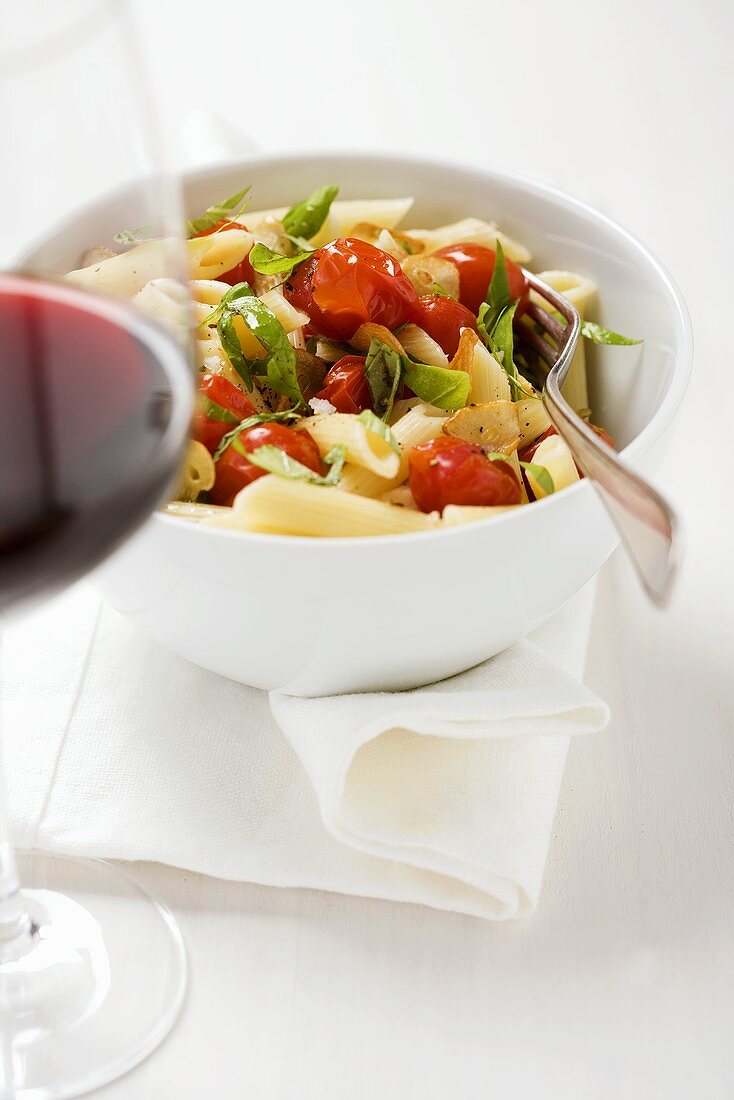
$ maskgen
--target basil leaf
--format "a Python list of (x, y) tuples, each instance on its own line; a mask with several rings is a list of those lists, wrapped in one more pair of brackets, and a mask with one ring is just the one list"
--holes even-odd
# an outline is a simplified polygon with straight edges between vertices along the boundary
[(275, 445), (264, 445), (247, 454), (248, 460), (257, 466), (279, 476), (325, 486), (334, 486), (340, 479), (346, 455), (346, 448), (342, 445), (335, 446), (326, 455), (324, 460), (331, 468), (325, 478), (291, 457)]
[(547, 468), (544, 466), (530, 462), (519, 461), (519, 465), (533, 476), (542, 490), (547, 494), (551, 494), (555, 492), (555, 486), (551, 475)]
[(384, 421), (379, 418), (369, 409), (366, 409), (358, 415), (357, 419), (365, 426), (367, 430), (379, 436), (385, 440), (396, 455), (400, 456), (401, 452), (398, 444), (393, 434)]
[(503, 309), (512, 303), (512, 298), (510, 294), (506, 263), (502, 246), (499, 240), (496, 240), (496, 257), (492, 276), (485, 299), (488, 306)]
[(134, 245), (153, 238), (157, 234), (153, 226), (142, 226), (136, 228), (122, 231), (114, 236), (113, 240), (118, 243), (124, 245)]
[(432, 289), (432, 295), (440, 297), (450, 297), (450, 296), (443, 286), (438, 282), (434, 281)]
[(372, 338), (366, 358), (364, 370), (365, 379), (371, 394), (373, 408), (378, 416), (384, 421), (388, 418), (391, 412), (404, 370), (404, 360), (395, 350), (377, 338)]
[(329, 185), (318, 188), (304, 200), (290, 208), (283, 218), (283, 226), (288, 235), (310, 239), (320, 230), (329, 212), (330, 207), (339, 190), (337, 186)]
[[(239, 283), (224, 295), (218, 307), (207, 320), (217, 319), (217, 327), (222, 345), (232, 364), (249, 389), (253, 387), (252, 374), (267, 374), (268, 383), (272, 389), (288, 397), (297, 404), (304, 404), (297, 377), (295, 353), (282, 326), (270, 309), (257, 297), (247, 283)], [(239, 316), (264, 348), (266, 353), (264, 359), (248, 360), (243, 351), (233, 322)]]
[[(236, 220), (242, 213), (249, 203), (247, 196), (250, 190), (249, 185), (235, 194), (207, 208), (203, 215), (186, 223), (186, 230), (189, 238), (213, 228), (222, 220)], [(234, 214), (234, 208), (238, 208)]]
[(414, 394), (423, 400), (441, 409), (452, 411), (465, 407), (472, 383), (466, 371), (450, 369), (406, 361), (405, 365), (404, 382)]
[(235, 414), (216, 403), (209, 398), (202, 395), (199, 404), (200, 410), (210, 419), (223, 423), (238, 424), (238, 418)]
[(271, 422), (279, 422), (292, 419), (300, 419), (299, 414), (294, 409), (257, 414), (246, 418), (239, 423), (223, 437), (213, 456), (215, 463), (224, 452), (238, 437), (244, 431), (259, 424)]
[(515, 303), (503, 309), (489, 337), (492, 345), (492, 350), (508, 377), (517, 380), (517, 371), (513, 358), (514, 348), (513, 321), (518, 302)]
[(498, 239), (496, 243), (496, 258), (492, 277), (486, 295), (485, 302), (481, 304), (478, 316), (478, 327), (480, 335), (491, 351), (494, 351), (491, 342), (493, 333), (505, 312), (512, 304), (512, 298), (510, 292), (505, 259), (502, 246)]
[(309, 257), (315, 251), (309, 248), (301, 251), (292, 256), (286, 256), (273, 251), (262, 243), (256, 243), (252, 248), (249, 254), (249, 261), (254, 270), (259, 273), (269, 275), (285, 273), (290, 274), (296, 266)]
[(581, 321), (581, 335), (586, 338), (597, 344), (608, 345), (635, 345), (643, 342), (643, 340), (630, 338), (626, 337), (595, 323), (588, 321)]

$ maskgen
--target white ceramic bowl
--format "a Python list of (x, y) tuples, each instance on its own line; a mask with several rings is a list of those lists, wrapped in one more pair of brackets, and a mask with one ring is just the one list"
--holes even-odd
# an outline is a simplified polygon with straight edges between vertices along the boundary
[[(257, 687), (309, 694), (418, 686), (470, 667), (515, 642), (566, 601), (595, 574), (617, 544), (616, 534), (590, 483), (581, 482), (554, 497), (477, 524), (433, 533), (368, 539), (315, 540), (217, 530), (159, 513), (95, 575), (95, 583), (108, 600), (149, 635), (196, 664)], [(642, 347), (589, 349), (593, 419), (609, 429), (632, 467), (653, 474), (687, 383), (692, 361), (692, 335), (686, 307), (669, 276), (643, 246), (600, 213), (546, 186), (506, 174), (407, 157), (328, 154), (261, 158), (192, 173), (186, 180), (186, 205), (191, 213), (251, 182), (257, 206), (286, 205), (323, 183), (339, 183), (343, 198), (415, 195), (416, 202), (407, 225), (432, 226), (470, 214), (494, 220), (534, 251), (533, 269), (572, 269), (588, 275), (600, 286), (601, 322), (646, 340)], [(55, 238), (60, 259), (75, 267), (79, 251), (125, 226), (138, 223), (130, 198), (123, 193), (93, 208)]]

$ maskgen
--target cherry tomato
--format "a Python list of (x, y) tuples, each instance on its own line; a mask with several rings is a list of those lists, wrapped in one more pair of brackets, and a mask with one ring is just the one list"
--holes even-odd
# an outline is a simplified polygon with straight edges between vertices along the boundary
[(318, 447), (306, 430), (295, 431), (278, 422), (259, 424), (242, 432), (225, 451), (216, 464), (216, 480), (210, 496), (215, 504), (231, 505), (237, 492), (268, 472), (248, 461), (247, 454), (264, 445), (274, 445), (294, 459), (318, 473), (324, 472)]
[(505, 461), (489, 459), (480, 446), (449, 436), (441, 436), (428, 443), (412, 448), (409, 454), (409, 485), (418, 507), (424, 512), (441, 511), (448, 504), (486, 506), (519, 504), (521, 500), (520, 484), (511, 466)]
[[(245, 418), (255, 414), (255, 408), (247, 396), (235, 385), (220, 375), (206, 373), (201, 376), (199, 387), (199, 398), (193, 424), (193, 437), (203, 443), (212, 454), (216, 450), (224, 435)], [(207, 412), (207, 401), (218, 407)], [(226, 416), (227, 413), (232, 414), (236, 420)]]
[(468, 328), (477, 331), (477, 319), (463, 304), (447, 297), (435, 295), (426, 295), (419, 298), (413, 310), (413, 321), (439, 344), (447, 356), (452, 357), (457, 350), (461, 328)]
[(411, 318), (416, 295), (412, 285), (397, 261), (388, 254), (364, 241), (348, 238), (339, 238), (315, 252), (309, 259), (298, 266), (285, 284), (285, 293), (291, 303), (308, 314), (313, 332), (330, 339), (349, 341), (362, 323), (371, 322), (383, 325), (392, 330)]
[[(457, 243), (436, 251), (434, 255), (451, 261), (457, 268), (459, 274), (461, 303), (476, 315), (485, 298), (494, 270), (496, 254), (493, 250), (477, 244), (467, 243)], [(511, 298), (522, 300), (516, 313), (521, 314), (527, 301), (529, 290), (527, 282), (520, 268), (507, 257), (505, 261)]]
[[(219, 275), (217, 279), (233, 286), (240, 282), (252, 283), (255, 273), (247, 255), (235, 267), (226, 272)], [(195, 235), (199, 237), (210, 235), (218, 231), (229, 229), (243, 229), (244, 227), (241, 223), (224, 219), (211, 228)]]
[(324, 379), (324, 387), (316, 396), (321, 399), (328, 400), (338, 412), (355, 414), (371, 407), (372, 401), (371, 394), (364, 375), (365, 356), (345, 355), (331, 367)]

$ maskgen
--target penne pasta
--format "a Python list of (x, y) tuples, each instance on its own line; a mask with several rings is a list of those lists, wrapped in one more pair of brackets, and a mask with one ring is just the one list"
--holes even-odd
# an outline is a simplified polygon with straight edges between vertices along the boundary
[(394, 478), (400, 469), (401, 459), (385, 438), (360, 421), (359, 417), (351, 414), (335, 413), (327, 415), (318, 415), (310, 418), (302, 425), (316, 442), (322, 455), (326, 455), (334, 446), (341, 445), (345, 447), (347, 461), (353, 465), (369, 471), (383, 479)]
[(355, 537), (404, 534), (435, 529), (441, 521), (435, 512), (429, 515), (376, 500), (340, 492), (334, 488), (314, 485), (269, 474), (255, 481), (236, 496), (231, 513), (203, 521), (214, 525), (243, 530), (314, 537)]
[[(533, 464), (545, 467), (552, 479), (555, 492), (567, 487), (580, 479), (572, 454), (568, 446), (560, 436), (554, 434), (540, 443), (532, 459)], [(530, 485), (537, 499), (549, 495), (538, 482), (531, 469), (527, 469), (526, 474)]]
[(512, 396), (510, 386), (505, 371), (477, 336), (472, 333), (474, 337), (474, 346), (472, 358), (470, 365), (471, 387), (469, 402), (478, 404), (496, 401), (510, 401)]
[[(414, 203), (412, 196), (407, 198), (367, 200), (337, 200), (333, 202), (323, 226), (310, 242), (314, 247), (318, 247), (339, 236), (348, 236), (354, 227), (364, 222), (390, 230), (397, 227), (407, 214)], [(249, 229), (256, 232), (270, 221), (280, 222), (289, 208), (284, 206), (256, 211), (248, 211), (243, 215), (244, 223)]]
[(213, 487), (215, 479), (215, 467), (214, 462), (209, 452), (201, 442), (191, 440), (188, 444), (186, 454), (179, 475), (177, 494), (178, 500), (185, 502), (195, 502), (199, 493), (209, 490)]
[(379, 476), (370, 471), (351, 465), (346, 466), (338, 486), (340, 490), (370, 497), (380, 497), (386, 492), (401, 485), (408, 476), (408, 455), (412, 447), (428, 442), (441, 434), (446, 415), (435, 416), (426, 412), (426, 406), (422, 403), (412, 409), (393, 425), (391, 430), (401, 452), (398, 470), (393, 477), (387, 479)]
[[(578, 311), (582, 320), (588, 319), (595, 306), (596, 300), (596, 286), (592, 281), (576, 273), (560, 270), (550, 270), (539, 273), (540, 278), (565, 296)], [(584, 338), (580, 338), (567, 376), (562, 387), (563, 395), (575, 411), (588, 408), (589, 402)], [(545, 309), (550, 308), (546, 301), (533, 292), (532, 298)]]
[[(178, 268), (180, 243), (167, 239), (157, 239), (142, 242), (127, 251), (103, 260), (96, 264), (70, 272), (64, 278), (85, 289), (129, 299), (148, 283), (163, 276), (168, 271), (174, 271)], [(194, 238), (186, 242), (187, 253), (191, 277), (196, 280), (214, 280), (237, 265), (249, 253), (253, 237), (245, 230), (228, 230), (205, 237)]]
[(422, 230), (411, 229), (407, 231), (410, 237), (418, 240), (423, 243), (427, 252), (434, 252), (455, 243), (475, 243), (494, 249), (499, 239), (506, 256), (517, 263), (526, 264), (531, 261), (532, 255), (526, 247), (500, 231), (495, 223), (490, 223), (474, 217), (468, 217), (457, 222), (434, 229)]
[(260, 296), (264, 304), (270, 309), (282, 326), (287, 335), (303, 327), (309, 320), (308, 315), (295, 308), (285, 297), (280, 288), (274, 288)]
[(483, 506), (447, 505), (443, 510), (441, 526), (446, 527), (452, 527), (466, 524), (489, 518), (504, 512), (511, 511), (519, 505), (501, 506)]
[(158, 278), (150, 281), (135, 294), (131, 300), (133, 304), (172, 333), (181, 344), (186, 344), (190, 337), (192, 326), (196, 321), (196, 315), (184, 286), (173, 278)]
[(252, 235), (244, 230), (228, 229), (204, 237), (192, 238), (186, 242), (190, 274), (193, 280), (218, 280), (219, 277), (235, 268), (249, 253), (253, 243)]
[(399, 334), (399, 340), (405, 352), (416, 361), (434, 366), (449, 368), (449, 358), (439, 344), (422, 329), (413, 323), (408, 323), (401, 330)]

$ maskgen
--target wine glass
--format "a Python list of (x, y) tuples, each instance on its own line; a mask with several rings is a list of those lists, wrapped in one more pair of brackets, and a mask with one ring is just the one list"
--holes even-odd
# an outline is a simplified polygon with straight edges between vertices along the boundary
[[(0, 137), (5, 153), (0, 185), (0, 612), (7, 617), (83, 575), (132, 532), (164, 497), (179, 469), (192, 409), (193, 385), (187, 318), (186, 250), (176, 189), (160, 167), (161, 133), (157, 131), (127, 0), (26, 0), (0, 8)], [(182, 939), (171, 914), (120, 869), (106, 863), (32, 854), (17, 860), (10, 842), (3, 796), (0, 792), (0, 1096), (40, 1099), (76, 1096), (121, 1075), (153, 1050), (174, 1023), (185, 993), (186, 963)], [(142, 236), (156, 238), (154, 262), (143, 286), (89, 275), (124, 247), (114, 241), (115, 232), (145, 226)], [(156, 302), (163, 296), (169, 308), (149, 317), (153, 276)], [(115, 190), (115, 201), (95, 205), (95, 198)]]

